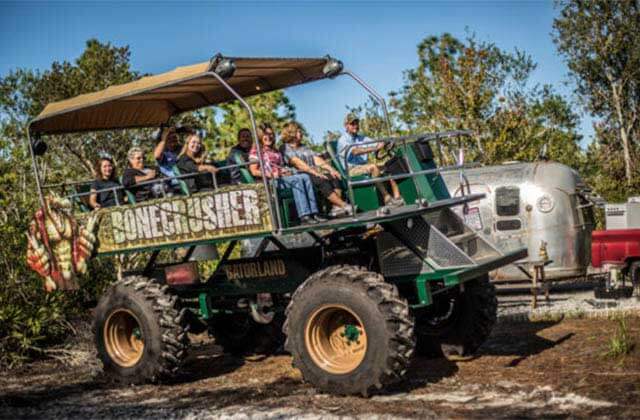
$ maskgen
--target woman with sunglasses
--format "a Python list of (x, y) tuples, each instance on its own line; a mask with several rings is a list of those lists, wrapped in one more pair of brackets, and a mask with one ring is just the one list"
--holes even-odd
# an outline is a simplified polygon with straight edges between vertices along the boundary
[[(275, 149), (275, 133), (271, 126), (267, 124), (262, 124), (258, 130), (258, 137), (261, 144), (261, 149), (265, 175), (268, 179), (273, 179), (277, 181), (278, 188), (289, 188), (293, 191), (294, 200), (298, 216), (302, 224), (314, 224), (328, 221), (318, 215), (318, 209), (312, 182), (308, 174), (303, 173), (293, 174), (292, 171), (284, 167), (284, 161), (282, 155)], [(251, 174), (255, 177), (262, 177), (260, 163), (256, 162), (251, 164), (249, 167)], [(255, 146), (250, 150), (250, 159), (257, 160), (258, 156)]]

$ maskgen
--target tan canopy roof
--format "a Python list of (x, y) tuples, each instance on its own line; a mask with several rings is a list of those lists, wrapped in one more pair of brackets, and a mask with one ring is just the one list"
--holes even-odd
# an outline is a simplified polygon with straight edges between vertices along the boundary
[[(203, 107), (223, 103), (236, 98), (211, 75), (213, 65), (211, 61), (197, 64), (177, 68), (169, 72), (153, 76), (144, 77), (134, 82), (112, 86), (104, 90), (49, 104), (45, 108), (31, 123), (31, 131), (50, 134), (124, 128), (157, 126), (168, 121), (171, 116)], [(324, 78), (322, 70), (327, 58), (300, 59), (296, 58), (231, 58), (237, 67), (232, 77), (226, 80), (241, 96), (246, 97), (307, 82)]]

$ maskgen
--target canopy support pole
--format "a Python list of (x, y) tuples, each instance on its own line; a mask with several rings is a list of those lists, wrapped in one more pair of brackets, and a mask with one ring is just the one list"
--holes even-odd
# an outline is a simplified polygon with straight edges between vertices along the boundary
[(251, 129), (254, 140), (259, 162), (260, 160), (260, 169), (263, 183), (265, 187), (267, 195), (268, 206), (271, 219), (272, 225), (276, 231), (280, 231), (281, 227), (279, 218), (275, 216), (273, 205), (273, 196), (272, 196), (268, 180), (266, 176), (265, 167), (263, 164), (263, 159), (261, 147), (257, 132), (257, 127), (251, 106), (218, 74), (212, 71), (206, 73), (212, 76), (236, 98), (248, 112), (251, 123)]
[[(343, 70), (339, 75), (346, 75), (350, 77), (367, 91), (382, 108), (387, 128), (387, 134), (391, 139), (392, 133), (391, 123), (386, 102), (381, 95), (354, 73), (348, 70)], [(349, 197), (353, 204), (354, 196), (352, 182), (348, 172), (347, 154), (345, 151), (345, 161), (347, 164), (346, 174), (347, 178), (347, 184)], [(406, 140), (403, 141), (403, 146), (405, 150), (404, 160), (409, 171), (409, 173), (413, 175), (413, 170), (409, 161), (408, 160), (408, 148)], [(417, 192), (419, 190), (415, 176), (411, 176), (411, 180)]]
[(32, 166), (36, 183), (39, 199), (42, 208), (46, 207), (45, 206), (45, 202), (37, 164), (36, 157), (33, 150), (31, 142), (30, 131), (29, 126), (27, 129), (27, 147), (30, 153), (31, 158), (32, 162)]
[(390, 119), (387, 107), (386, 102), (382, 96), (371, 87), (365, 83), (362, 79), (355, 74), (348, 70), (344, 70), (339, 74), (347, 75), (351, 77), (355, 81), (363, 87), (378, 103), (382, 108), (384, 114), (385, 120), (387, 127), (387, 133), (390, 138), (392, 134)]

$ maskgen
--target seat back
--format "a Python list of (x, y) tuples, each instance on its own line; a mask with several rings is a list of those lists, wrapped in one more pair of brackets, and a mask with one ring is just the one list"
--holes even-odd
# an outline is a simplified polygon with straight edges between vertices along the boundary
[[(371, 185), (353, 187), (354, 197), (354, 204), (361, 210), (365, 211), (377, 209), (380, 205), (380, 201), (376, 187)], [(339, 158), (337, 149), (338, 141), (336, 140), (325, 142), (325, 149), (331, 158), (332, 164), (340, 174), (342, 178), (343, 190), (347, 191), (347, 174), (342, 164), (342, 160)], [(351, 176), (350, 180), (354, 181), (366, 179), (370, 179), (370, 176), (366, 175)]]
[[(247, 184), (256, 183), (255, 179), (249, 170), (248, 166), (242, 166), (237, 168), (240, 172), (241, 182)], [(231, 161), (226, 161), (230, 164), (242, 164), (246, 162), (240, 153), (235, 153), (231, 155)]]
[[(231, 174), (229, 169), (218, 170), (218, 172), (216, 175), (216, 180), (218, 185), (226, 185), (231, 184)], [(226, 160), (222, 160), (214, 161), (213, 163), (217, 168), (221, 168), (226, 166), (232, 164)]]
[[(124, 188), (125, 193), (129, 204), (135, 204), (136, 202), (135, 196), (131, 191), (126, 188)], [(123, 180), (121, 175), (119, 178), (120, 185), (121, 184), (123, 184)]]
[(346, 173), (341, 161), (338, 157), (338, 152), (337, 148), (338, 140), (333, 140), (325, 142), (325, 149), (329, 155), (331, 159), (332, 164), (341, 175), (343, 179), (346, 179)]
[[(185, 195), (189, 195), (190, 193), (189, 189), (184, 179), (177, 178), (175, 180), (177, 183), (181, 193)], [(174, 176), (179, 176), (182, 174), (181, 173), (178, 167), (174, 165), (171, 169)]]

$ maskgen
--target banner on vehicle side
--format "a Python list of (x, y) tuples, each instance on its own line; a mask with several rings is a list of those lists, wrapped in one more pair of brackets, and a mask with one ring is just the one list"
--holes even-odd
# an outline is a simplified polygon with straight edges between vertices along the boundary
[(264, 186), (260, 184), (243, 184), (219, 188), (214, 191), (198, 193), (190, 196), (177, 196), (147, 201), (137, 204), (112, 207), (101, 210), (97, 234), (98, 243), (96, 252), (103, 253), (193, 242), (197, 241), (221, 239), (233, 236), (250, 235), (269, 232), (272, 228)]

